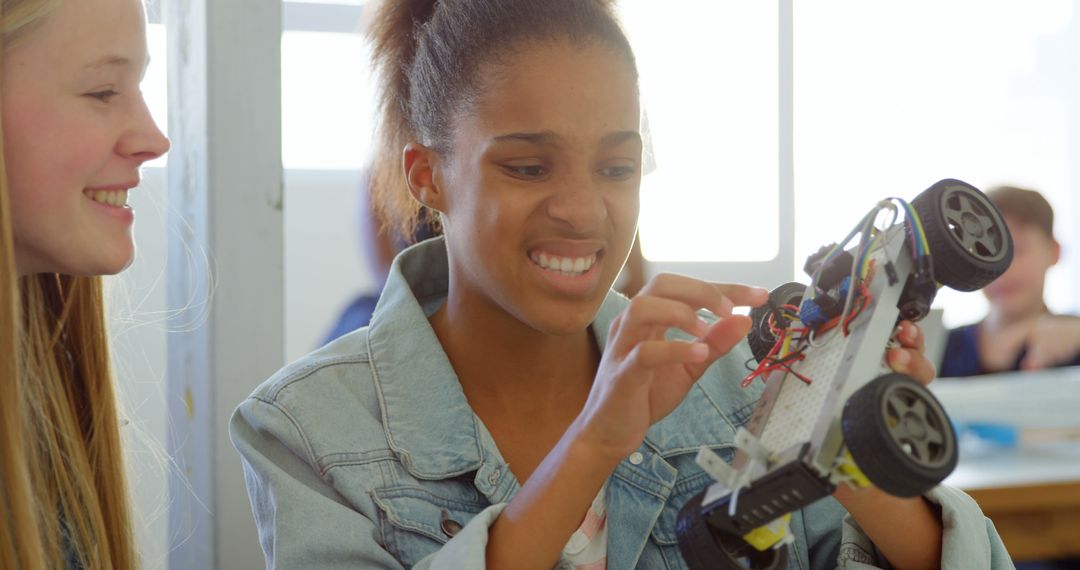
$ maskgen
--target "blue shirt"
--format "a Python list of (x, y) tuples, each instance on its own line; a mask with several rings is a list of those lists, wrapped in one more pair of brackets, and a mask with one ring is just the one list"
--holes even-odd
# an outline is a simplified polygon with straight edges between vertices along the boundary
[[(964, 377), (981, 375), (990, 373), (982, 367), (978, 345), (979, 325), (975, 324), (950, 330), (948, 337), (940, 371), (940, 377)], [(1027, 353), (1026, 346), (1018, 355), (1009, 371), (1018, 371), (1023, 360)], [(1080, 352), (1070, 361), (1063, 362), (1060, 366), (1080, 365)]]
[[(234, 444), (243, 458), (248, 488), (268, 568), (483, 568), (488, 529), (520, 487), (483, 423), (472, 411), (427, 318), (446, 300), (448, 277), (445, 242), (439, 237), (414, 246), (397, 256), (370, 326), (347, 335), (279, 371), (239, 406), (230, 427)], [(607, 481), (608, 568), (686, 568), (678, 549), (674, 523), (680, 507), (712, 481), (693, 461), (702, 444), (731, 460), (736, 429), (747, 422), (761, 389), (738, 387), (750, 352), (745, 343), (713, 365), (674, 412), (650, 428), (634, 459), (621, 462)], [(877, 563), (874, 547), (833, 498), (828, 498), (792, 515), (791, 565), (795, 568), (858, 568)], [(1006, 568), (1011, 566), (992, 525), (966, 494), (940, 487), (927, 496), (941, 507), (945, 528), (945, 566), (950, 567)], [(611, 292), (602, 305), (591, 328), (601, 349), (611, 321), (628, 303), (626, 298)]]

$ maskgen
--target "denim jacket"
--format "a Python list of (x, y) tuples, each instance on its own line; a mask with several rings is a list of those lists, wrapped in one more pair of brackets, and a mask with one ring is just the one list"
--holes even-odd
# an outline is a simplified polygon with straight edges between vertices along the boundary
[[(370, 326), (349, 334), (279, 371), (240, 405), (231, 422), (231, 436), (244, 461), (247, 485), (268, 568), (483, 568), (488, 529), (520, 487), (487, 430), (469, 406), (453, 370), (427, 319), (446, 299), (448, 273), (444, 240), (438, 237), (408, 249), (396, 259)], [(608, 568), (686, 568), (678, 550), (675, 523), (679, 508), (712, 481), (693, 461), (699, 446), (706, 445), (730, 461), (733, 455), (735, 430), (747, 422), (761, 389), (738, 387), (750, 352), (745, 343), (711, 367), (676, 410), (649, 430), (639, 449), (620, 463), (607, 482)], [(873, 546), (836, 501), (829, 497), (793, 514), (790, 565), (794, 568), (861, 568), (879, 565)], [(979, 568), (1012, 567), (993, 527), (970, 498), (954, 489), (937, 488), (927, 498), (940, 505), (946, 529), (943, 566)], [(591, 328), (603, 348), (610, 322), (629, 301), (611, 292), (600, 309)]]

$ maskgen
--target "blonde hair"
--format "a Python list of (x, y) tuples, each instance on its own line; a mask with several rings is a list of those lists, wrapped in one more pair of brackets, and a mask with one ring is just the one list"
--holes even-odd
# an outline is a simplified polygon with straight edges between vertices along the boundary
[[(0, 483), (0, 568), (63, 568), (71, 561), (84, 568), (127, 569), (136, 567), (123, 458), (104, 317), (101, 278), (46, 274), (17, 277), (6, 169), (0, 145), (0, 376)], [(57, 7), (61, 0), (0, 0), (0, 50), (5, 53)]]

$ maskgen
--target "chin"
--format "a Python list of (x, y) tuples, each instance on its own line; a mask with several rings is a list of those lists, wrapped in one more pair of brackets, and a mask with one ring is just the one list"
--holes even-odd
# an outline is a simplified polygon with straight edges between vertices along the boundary
[(104, 259), (89, 267), (84, 268), (76, 274), (82, 276), (92, 277), (93, 276), (108, 276), (115, 275), (122, 272), (131, 266), (134, 260), (134, 255), (132, 251), (131, 255), (121, 256), (111, 259)]

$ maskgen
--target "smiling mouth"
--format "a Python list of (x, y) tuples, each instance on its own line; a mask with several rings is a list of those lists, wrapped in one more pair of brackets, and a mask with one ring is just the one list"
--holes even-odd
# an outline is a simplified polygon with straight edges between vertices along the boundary
[(530, 260), (535, 264), (547, 271), (573, 277), (582, 275), (588, 272), (596, 263), (600, 256), (598, 252), (588, 256), (578, 257), (559, 256), (554, 254), (536, 251), (531, 251), (529, 255)]
[(107, 206), (119, 208), (126, 207), (129, 193), (127, 189), (120, 189), (118, 190), (84, 190), (84, 195), (96, 202)]

